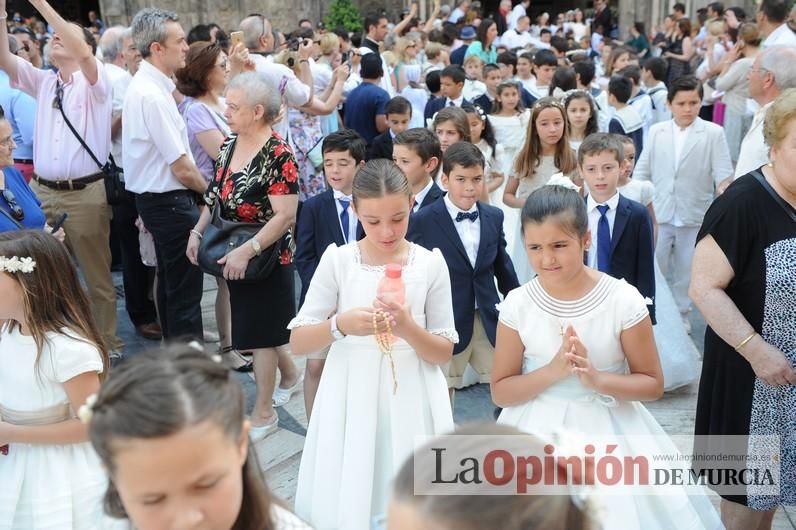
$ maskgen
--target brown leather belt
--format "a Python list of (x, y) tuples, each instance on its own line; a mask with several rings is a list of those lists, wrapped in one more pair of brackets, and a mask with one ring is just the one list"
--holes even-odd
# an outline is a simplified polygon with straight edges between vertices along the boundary
[(99, 172), (75, 179), (62, 180), (56, 181), (44, 179), (35, 174), (33, 175), (33, 179), (39, 184), (48, 188), (61, 191), (66, 190), (68, 191), (83, 190), (90, 184), (103, 179), (105, 175), (103, 172)]

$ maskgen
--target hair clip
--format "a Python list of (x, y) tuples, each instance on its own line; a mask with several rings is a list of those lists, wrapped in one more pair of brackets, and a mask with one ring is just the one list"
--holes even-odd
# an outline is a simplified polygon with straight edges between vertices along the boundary
[(83, 424), (89, 424), (93, 417), (93, 408), (96, 404), (98, 397), (96, 393), (90, 395), (86, 398), (86, 402), (78, 408), (77, 416)]
[(30, 257), (22, 257), (22, 258), (15, 256), (9, 258), (4, 256), (0, 256), (0, 271), (4, 272), (13, 273), (17, 272), (28, 273), (33, 272), (36, 266), (36, 262)]

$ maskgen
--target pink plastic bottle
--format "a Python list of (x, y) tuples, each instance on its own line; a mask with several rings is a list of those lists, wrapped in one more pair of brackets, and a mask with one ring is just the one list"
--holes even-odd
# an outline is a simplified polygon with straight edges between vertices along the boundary
[[(377, 288), (377, 297), (382, 299), (387, 302), (397, 304), (403, 306), (405, 302), (405, 287), (401, 277), (402, 271), (402, 266), (398, 264), (387, 264), (385, 268), (385, 275), (380, 281)], [(383, 305), (377, 301), (376, 308), (383, 308)], [(394, 342), (398, 339), (393, 336), (391, 340)]]

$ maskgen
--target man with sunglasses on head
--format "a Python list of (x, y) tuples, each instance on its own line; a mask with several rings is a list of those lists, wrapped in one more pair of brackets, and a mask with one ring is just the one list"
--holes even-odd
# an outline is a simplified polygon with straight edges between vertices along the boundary
[(44, 68), (44, 62), (41, 50), (41, 43), (36, 37), (32, 30), (26, 27), (13, 27), (10, 32), (12, 36), (16, 39), (21, 49), (24, 49), (28, 60), (33, 66), (40, 69)]
[(41, 70), (11, 53), (8, 45), (6, 0), (0, 0), (0, 67), (9, 77), (13, 86), (37, 99), (37, 109), (33, 156), (35, 171), (31, 188), (41, 201), (43, 210), (52, 225), (65, 213), (69, 213), (64, 227), (67, 234), (66, 243), (74, 254), (85, 279), (94, 316), (102, 337), (109, 349), (119, 351), (121, 343), (116, 335), (116, 293), (112, 283), (109, 238), (111, 210), (107, 203), (103, 175), (94, 158), (104, 164), (108, 160), (111, 144), (112, 91), (104, 65), (95, 57), (96, 45), (91, 34), (78, 25), (64, 20), (46, 0), (30, 0), (31, 4), (54, 29), (51, 50), (51, 61), (58, 71)]

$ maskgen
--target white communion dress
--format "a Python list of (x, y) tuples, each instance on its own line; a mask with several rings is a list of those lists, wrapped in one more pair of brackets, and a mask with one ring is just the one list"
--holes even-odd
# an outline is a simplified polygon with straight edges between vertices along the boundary
[[(393, 477), (415, 448), (417, 436), (450, 433), (454, 427), (446, 381), (440, 367), (426, 362), (403, 339), (397, 339), (392, 348), (397, 384), (395, 392), (390, 360), (378, 349), (374, 336), (349, 336), (333, 343), (329, 351), (312, 413), (300, 466), (295, 505), (296, 513), (317, 529), (369, 530), (374, 519), (383, 517), (386, 512)], [(319, 323), (353, 308), (373, 306), (378, 283), (384, 275), (384, 267), (363, 265), (358, 243), (351, 243), (340, 247), (331, 244), (323, 255), (313, 278), (304, 304), (290, 325), (291, 329)], [(412, 244), (402, 276), (406, 292), (406, 301), (416, 322), (433, 334), (442, 336), (454, 343), (458, 341), (454, 322), (448, 269), (441, 253)]]
[[(528, 373), (544, 366), (555, 356), (562, 343), (561, 331), (571, 324), (587, 350), (587, 356), (597, 370), (621, 374), (629, 371), (620, 340), (621, 332), (640, 323), (648, 314), (644, 299), (633, 286), (607, 275), (602, 275), (594, 288), (579, 300), (564, 301), (553, 298), (542, 287), (538, 277), (511, 292), (500, 306), (500, 322), (518, 332), (524, 346), (522, 373)], [(504, 408), (497, 423), (515, 426), (522, 431), (545, 437), (554, 437), (562, 432), (588, 437), (613, 436), (625, 441), (621, 449), (632, 455), (679, 454), (672, 441), (655, 419), (640, 402), (619, 400), (597, 393), (583, 385), (574, 374), (554, 384), (526, 403)], [(606, 495), (600, 499), (605, 505), (600, 518), (603, 530), (669, 530), (674, 528), (696, 530), (721, 528), (720, 518), (702, 489), (672, 486), (665, 495)], [(645, 445), (633, 442), (638, 439), (621, 437), (643, 437)]]

